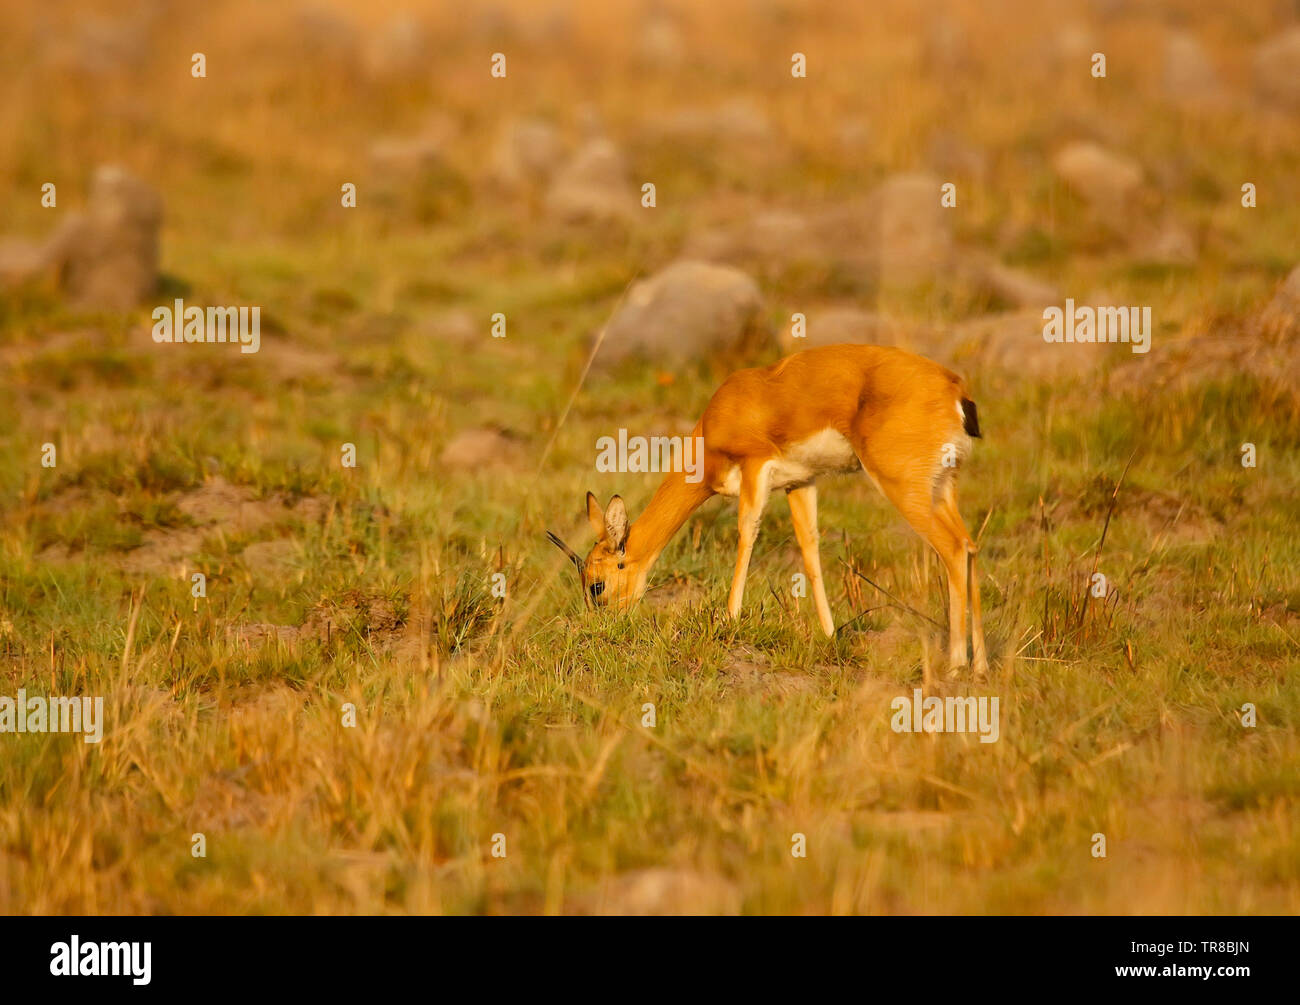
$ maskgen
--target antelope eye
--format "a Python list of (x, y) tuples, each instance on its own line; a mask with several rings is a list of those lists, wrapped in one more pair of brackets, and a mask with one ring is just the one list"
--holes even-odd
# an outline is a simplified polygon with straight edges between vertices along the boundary
[(624, 563), (618, 563), (616, 567), (620, 570), (624, 569)]
[(591, 583), (589, 589), (590, 593), (594, 598), (603, 592), (605, 584), (602, 582)]

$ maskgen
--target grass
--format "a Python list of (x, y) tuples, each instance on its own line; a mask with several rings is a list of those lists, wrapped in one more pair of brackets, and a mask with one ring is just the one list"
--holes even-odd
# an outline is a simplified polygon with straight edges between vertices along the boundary
[[(550, 528), (582, 549), (581, 498), (622, 492), (635, 515), (654, 491), (652, 476), (596, 474), (596, 438), (696, 418), (725, 370), (707, 361), (660, 379), (656, 367), (629, 366), (588, 380), (561, 425), (590, 337), (630, 281), (668, 261), (705, 212), (727, 194), (735, 205), (818, 205), (854, 195), (920, 156), (928, 130), (951, 121), (912, 47), (924, 35), (905, 4), (877, 32), (837, 6), (795, 31), (826, 72), (812, 96), (761, 75), (765, 60), (787, 61), (792, 28), (754, 14), (732, 36), (698, 14), (693, 33), (730, 40), (676, 78), (630, 72), (626, 10), (585, 7), (569, 43), (587, 62), (524, 41), (505, 97), (484, 97), (475, 48), (456, 45), (434, 73), (390, 89), (301, 86), (324, 72), (263, 57), (178, 93), (117, 83), (5, 114), (15, 141), (1, 157), (14, 230), (49, 226), (28, 189), (60, 178), (60, 205), (75, 205), (88, 164), (125, 159), (165, 190), (164, 272), (188, 300), (263, 304), (263, 351), (250, 359), (217, 345), (164, 351), (147, 341), (148, 312), (84, 313), (43, 289), (0, 294), (0, 694), (91, 694), (105, 697), (105, 740), (38, 734), (0, 736), (0, 910), (12, 913), (581, 913), (654, 909), (626, 880), (652, 868), (689, 877), (682, 910), (750, 913), (1293, 913), (1300, 909), (1300, 419), (1294, 402), (1247, 374), (1208, 375), (1180, 385), (1102, 392), (1096, 378), (1026, 379), (1016, 373), (971, 373), (985, 434), (963, 476), (962, 510), (982, 528), (981, 572), (993, 678), (985, 686), (943, 677), (945, 619), (939, 565), (864, 478), (826, 481), (820, 523), (839, 635), (818, 632), (810, 601), (791, 596), (799, 566), (788, 514), (779, 500), (768, 510), (742, 617), (724, 617), (734, 551), (734, 506), (707, 504), (670, 546), (631, 617), (586, 612)], [(988, 38), (1007, 26), (971, 27), (988, 96), (963, 98), (971, 133), (995, 151), (991, 180), (956, 227), (974, 243), (1007, 218), (1031, 224), (1003, 256), (1065, 287), (1158, 305), (1171, 342), (1228, 316), (1244, 326), (1293, 260), (1294, 204), (1220, 224), (1240, 175), (1258, 177), (1262, 192), (1296, 176), (1266, 122), (1165, 116), (1155, 99), (1068, 95), (1074, 113), (1133, 137), (1129, 149), (1148, 164), (1184, 156), (1191, 165), (1166, 197), (1215, 237), (1195, 265), (1175, 272), (1137, 267), (1098, 236), (1046, 165), (1059, 111), (1015, 83)], [(562, 226), (476, 182), (497, 120), (541, 108), (566, 116), (591, 93), (635, 164), (692, 202), (625, 230)], [(678, 160), (636, 131), (642, 111), (750, 86), (790, 142), (788, 154), (746, 169), (706, 149)], [(449, 109), (464, 126), (446, 190), (343, 212), (333, 200), (370, 136), (414, 127), (431, 105)], [(210, 67), (285, 26), (257, 4), (165, 24), (139, 73), (164, 79), (169, 51), (208, 49)], [(999, 696), (1002, 738), (895, 735), (890, 701), (924, 688)], [(523, 436), (524, 459), (500, 469), (445, 471), (437, 462), (455, 432), (493, 421)], [(762, 285), (774, 321), (810, 300), (851, 300), (827, 269), (768, 275)], [(941, 290), (892, 295), (880, 306), (908, 318), (960, 321), (975, 305)], [(1231, 74), (1243, 41), (1264, 32), (1241, 12), (1200, 26)], [(149, 126), (75, 132), (123, 88), (145, 103)], [(865, 164), (833, 141), (834, 123), (867, 116), (876, 131)], [(1112, 65), (1143, 48), (1140, 17), (1115, 28)], [(465, 311), (480, 333), (467, 343), (439, 333), (447, 311)], [(1083, 605), (1093, 571), (1115, 592)], [(488, 317), (510, 318), (509, 337), (488, 338)], [(1239, 445), (1258, 445), (1259, 466), (1243, 469)], [(356, 444), (358, 464), (340, 464), (340, 445)], [(54, 468), (40, 466), (42, 443), (56, 445)], [(206, 575), (206, 597), (192, 596), (192, 572)], [(1107, 858), (1093, 857), (1093, 834), (1106, 835)]]

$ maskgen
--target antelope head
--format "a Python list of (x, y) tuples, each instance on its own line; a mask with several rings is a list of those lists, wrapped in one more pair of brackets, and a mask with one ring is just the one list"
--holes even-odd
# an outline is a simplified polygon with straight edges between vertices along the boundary
[(548, 531), (548, 538), (567, 555), (578, 571), (585, 603), (589, 606), (627, 608), (644, 592), (644, 582), (647, 571), (643, 562), (627, 550), (630, 525), (625, 505), (621, 497), (615, 495), (603, 511), (594, 494), (587, 492), (586, 507), (588, 519), (597, 537), (596, 544), (584, 559), (555, 534)]

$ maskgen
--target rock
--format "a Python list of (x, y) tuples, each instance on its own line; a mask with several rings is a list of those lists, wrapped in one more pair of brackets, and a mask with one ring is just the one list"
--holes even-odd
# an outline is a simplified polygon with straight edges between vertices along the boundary
[(162, 200), (152, 188), (120, 167), (102, 166), (96, 170), (87, 207), (83, 212), (70, 214), (56, 230), (45, 250), (46, 257), (60, 268), (61, 285), (72, 301), (85, 306), (122, 310), (131, 308), (156, 289), (158, 277), (159, 235), (163, 212)]
[(528, 118), (509, 121), (503, 126), (492, 154), (490, 171), (494, 180), (507, 188), (514, 189), (543, 185), (551, 178), (563, 155), (563, 147), (559, 133), (553, 124), (541, 118)]
[(762, 299), (756, 281), (736, 268), (684, 259), (673, 264), (648, 279), (635, 283), (606, 329), (605, 336), (596, 364), (607, 366), (634, 355), (643, 355), (660, 366), (701, 358), (713, 352), (741, 348), (758, 338), (771, 336), (760, 329)]
[(444, 468), (456, 470), (481, 470), (485, 468), (504, 467), (514, 468), (522, 466), (524, 459), (524, 451), (521, 443), (514, 437), (496, 427), (482, 427), (463, 430), (451, 439), (440, 455), (439, 462)]
[(625, 873), (606, 881), (588, 912), (598, 915), (642, 916), (703, 915), (739, 915), (744, 900), (738, 887), (722, 875), (678, 868), (648, 868)]
[(1165, 44), (1164, 87), (1167, 95), (1175, 101), (1192, 103), (1211, 104), (1222, 100), (1224, 93), (1218, 73), (1196, 36), (1187, 31), (1179, 31), (1168, 34)]
[(624, 157), (615, 144), (607, 139), (593, 139), (582, 146), (558, 172), (546, 196), (546, 207), (550, 214), (566, 222), (608, 222), (628, 219), (640, 205), (630, 182), (628, 168)]
[(938, 278), (949, 263), (953, 248), (951, 234), (940, 202), (942, 181), (928, 174), (902, 174), (888, 179), (861, 204), (838, 207), (823, 214), (818, 225), (821, 238), (829, 256), (870, 271), (884, 286), (909, 286)]
[(1300, 25), (1287, 31), (1276, 38), (1259, 46), (1254, 57), (1254, 70), (1256, 89), (1264, 99), (1291, 110), (1300, 110)]
[(1089, 142), (1073, 142), (1062, 148), (1052, 160), (1052, 166), (1060, 178), (1096, 210), (1111, 221), (1120, 221), (1125, 219), (1142, 187), (1143, 173), (1141, 166), (1131, 159), (1111, 152), (1097, 144)]

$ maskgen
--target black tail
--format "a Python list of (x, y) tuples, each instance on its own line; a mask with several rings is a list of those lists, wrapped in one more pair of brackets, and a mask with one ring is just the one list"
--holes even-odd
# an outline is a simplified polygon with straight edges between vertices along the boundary
[(970, 436), (976, 438), (982, 438), (978, 420), (977, 408), (975, 402), (969, 399), (962, 398), (960, 402), (963, 418), (963, 426), (966, 433)]

